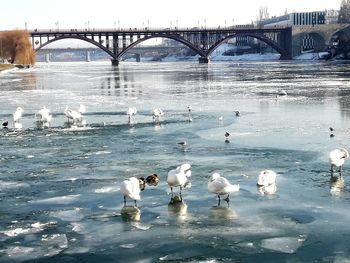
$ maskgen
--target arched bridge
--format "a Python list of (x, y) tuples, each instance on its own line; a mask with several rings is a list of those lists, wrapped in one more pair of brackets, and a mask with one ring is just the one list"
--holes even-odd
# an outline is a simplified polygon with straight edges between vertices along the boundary
[(175, 40), (184, 44), (196, 52), (199, 56), (199, 62), (204, 63), (208, 63), (212, 52), (222, 43), (231, 38), (249, 36), (261, 40), (276, 50), (281, 55), (281, 59), (292, 59), (292, 31), (291, 27), (284, 27), (259, 28), (253, 27), (208, 28), (176, 29), (150, 29), (146, 28), (142, 29), (133, 28), (127, 29), (95, 29), (45, 30), (29, 31), (33, 47), (36, 51), (53, 42), (65, 39), (79, 39), (90, 43), (100, 48), (110, 55), (112, 64), (117, 65), (122, 55), (130, 49), (138, 44), (149, 39), (161, 37)]

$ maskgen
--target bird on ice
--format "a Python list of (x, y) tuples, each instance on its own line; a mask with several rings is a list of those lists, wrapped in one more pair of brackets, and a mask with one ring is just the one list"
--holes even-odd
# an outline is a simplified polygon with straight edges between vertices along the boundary
[(137, 111), (136, 107), (129, 107), (127, 110), (128, 120), (129, 124), (135, 115), (136, 115)]
[(149, 185), (156, 186), (159, 182), (159, 176), (157, 174), (153, 174), (146, 177), (146, 183)]
[(153, 110), (153, 119), (157, 122), (159, 122), (161, 117), (165, 114), (164, 113), (160, 108), (157, 108)]
[(223, 177), (218, 173), (213, 173), (210, 178), (208, 184), (208, 188), (209, 192), (216, 194), (218, 197), (219, 205), (220, 203), (220, 196), (223, 195), (227, 195), (225, 199), (224, 200), (228, 202), (229, 202), (229, 195), (233, 192), (238, 192), (240, 188), (239, 184), (234, 185), (229, 182), (225, 177)]
[(137, 206), (136, 200), (137, 201), (141, 200), (140, 193), (144, 188), (145, 184), (145, 182), (143, 178), (141, 178), (131, 177), (131, 178), (124, 180), (121, 185), (120, 190), (123, 195), (124, 201), (124, 206), (126, 206), (126, 198), (129, 198), (135, 201), (135, 206)]
[(167, 178), (167, 182), (171, 190), (172, 197), (173, 195), (173, 187), (179, 187), (180, 189), (180, 198), (181, 196), (182, 188), (183, 188), (189, 185), (189, 177), (191, 177), (191, 165), (187, 163), (186, 163), (179, 166), (175, 169), (169, 170)]
[(16, 110), (13, 114), (13, 118), (14, 128), (17, 129), (21, 129), (22, 127), (22, 123), (20, 121), (22, 117), (23, 112), (23, 108), (19, 107), (18, 106)]
[(262, 186), (268, 186), (275, 183), (276, 182), (276, 178), (277, 174), (274, 171), (270, 170), (263, 170), (265, 171), (261, 171), (258, 177), (257, 185)]
[(225, 142), (227, 143), (231, 142), (229, 140), (230, 133), (229, 132), (225, 132)]
[(331, 165), (331, 169), (330, 169), (332, 177), (334, 172), (334, 167), (339, 167), (339, 172), (341, 177), (342, 173), (342, 167), (345, 161), (345, 159), (349, 157), (349, 153), (346, 149), (342, 148), (337, 148), (339, 149), (332, 150), (329, 155), (329, 161)]
[(48, 109), (44, 106), (43, 108), (38, 111), (35, 115), (36, 118), (38, 123), (45, 127), (49, 127), (52, 119), (52, 115), (50, 114), (50, 110)]
[(64, 111), (65, 116), (68, 118), (68, 121), (71, 120), (74, 122), (72, 123), (83, 125), (85, 124), (85, 121), (83, 115), (77, 110), (70, 109), (67, 105)]
[(191, 115), (192, 110), (192, 106), (190, 105), (187, 106), (188, 114), (188, 121), (191, 122), (193, 121), (193, 119)]
[(6, 121), (2, 123), (2, 127), (4, 128), (8, 128), (8, 126), (9, 122), (7, 121)]

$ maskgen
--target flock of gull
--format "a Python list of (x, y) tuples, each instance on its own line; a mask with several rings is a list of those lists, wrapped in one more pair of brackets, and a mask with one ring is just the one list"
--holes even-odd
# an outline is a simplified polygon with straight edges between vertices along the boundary
[[(182, 190), (190, 185), (190, 178), (192, 173), (190, 163), (185, 163), (169, 171), (167, 177), (167, 182), (170, 188), (172, 201), (176, 200), (182, 203)], [(127, 198), (134, 200), (135, 207), (137, 207), (136, 201), (142, 200), (140, 194), (145, 188), (146, 184), (156, 186), (160, 180), (158, 174), (152, 174), (145, 179), (141, 177), (140, 178), (132, 177), (122, 182), (120, 189), (124, 199), (124, 206), (125, 208)], [(220, 205), (221, 196), (225, 196), (224, 200), (229, 203), (229, 197), (231, 193), (241, 190), (239, 184), (231, 184), (226, 178), (215, 172), (210, 177), (208, 183), (208, 191), (216, 195)], [(259, 193), (270, 195), (275, 193), (277, 189), (276, 182), (277, 173), (271, 170), (262, 170), (257, 178), (257, 185)], [(343, 148), (339, 148), (329, 152), (329, 162), (331, 166), (331, 176), (333, 177), (334, 173), (338, 171), (340, 179), (342, 176), (342, 169), (345, 159), (349, 157), (349, 152)], [(86, 122), (83, 115), (86, 111), (85, 105), (80, 104), (78, 109), (71, 109), (67, 105), (63, 113), (73, 125), (81, 126), (85, 126)], [(35, 114), (36, 121), (44, 128), (49, 127), (52, 120), (52, 116), (49, 109), (44, 107)], [(24, 110), (19, 106), (13, 114), (13, 127), (16, 131), (22, 129), (21, 119)], [(128, 122), (131, 123), (134, 117), (137, 113), (137, 109), (134, 106), (127, 109)], [(155, 122), (159, 122), (164, 113), (161, 109), (157, 108), (153, 110), (153, 118)], [(192, 107), (187, 105), (188, 115), (188, 121), (192, 122), (193, 120), (191, 115), (192, 111)], [(228, 139), (230, 135), (227, 131), (225, 134), (225, 142), (229, 142)], [(179, 187), (178, 195), (174, 195), (173, 188)], [(6, 130), (9, 124), (7, 120), (2, 125)], [(187, 144), (185, 141), (179, 143), (184, 149)], [(240, 116), (240, 111), (233, 111), (236, 117)], [(332, 138), (334, 129), (330, 128)], [(224, 119), (220, 115), (219, 120)]]

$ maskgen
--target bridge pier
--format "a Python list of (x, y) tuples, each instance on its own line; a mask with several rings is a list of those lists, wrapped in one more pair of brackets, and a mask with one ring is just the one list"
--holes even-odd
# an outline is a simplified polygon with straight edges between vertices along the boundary
[(208, 64), (210, 60), (209, 59), (208, 57), (199, 57), (198, 62), (199, 60), (199, 63), (203, 64), (201, 63), (205, 64), (203, 63)]
[(114, 58), (110, 60), (112, 61), (111, 62), (113, 66), (115, 66), (119, 65), (119, 60)]

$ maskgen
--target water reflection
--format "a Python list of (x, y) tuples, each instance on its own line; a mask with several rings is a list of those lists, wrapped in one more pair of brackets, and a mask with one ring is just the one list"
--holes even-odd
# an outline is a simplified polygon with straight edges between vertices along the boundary
[(338, 177), (332, 176), (330, 180), (330, 191), (331, 195), (336, 196), (340, 196), (343, 191), (344, 191), (345, 187), (345, 185), (344, 178), (341, 176)]
[(121, 210), (121, 217), (124, 222), (129, 222), (140, 221), (141, 217), (141, 213), (140, 209), (134, 206), (124, 206)]
[(100, 86), (102, 95), (106, 95), (110, 96), (112, 95), (124, 97), (136, 97), (142, 94), (142, 90), (143, 88), (141, 84), (142, 82), (135, 80), (135, 71), (124, 70), (120, 70), (118, 66), (112, 70), (108, 76), (101, 81)]
[(177, 196), (173, 196), (175, 197), (172, 197), (168, 205), (168, 210), (169, 216), (175, 217), (181, 221), (184, 221), (187, 217), (187, 211), (188, 205), (183, 201), (181, 197)]
[(225, 206), (221, 206), (217, 205), (219, 206), (214, 206), (209, 209), (209, 217), (210, 219), (215, 221), (220, 220), (225, 220), (231, 221), (237, 218), (238, 217), (235, 211), (230, 208), (229, 205)]
[(260, 194), (263, 195), (272, 195), (276, 193), (277, 189), (276, 183), (272, 183), (274, 184), (271, 184), (267, 186), (265, 186), (257, 185), (257, 189)]

